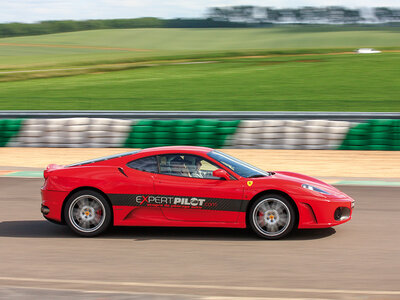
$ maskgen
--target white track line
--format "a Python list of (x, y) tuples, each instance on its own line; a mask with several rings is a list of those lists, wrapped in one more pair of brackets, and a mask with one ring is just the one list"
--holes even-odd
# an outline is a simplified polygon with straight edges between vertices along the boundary
[(204, 285), (184, 284), (170, 284), (156, 283), (134, 282), (114, 282), (90, 280), (74, 280), (52, 279), (5, 277), (0, 277), (0, 280), (7, 281), (24, 282), (47, 283), (74, 284), (113, 286), (142, 287), (174, 288), (191, 289), (206, 289), (238, 291), (271, 291), (282, 292), (305, 293), (335, 294), (350, 294), (373, 295), (400, 295), (400, 291), (357, 290), (331, 289), (320, 289), (298, 288), (285, 288), (263, 287), (233, 286)]
[(291, 298), (283, 297), (285, 298), (279, 297), (253, 297), (235, 297), (217, 296), (206, 296), (203, 298), (200, 299), (207, 300), (330, 300), (327, 298), (303, 298), (305, 297), (297, 298)]
[(188, 294), (180, 294), (158, 293), (145, 293), (124, 291), (102, 290), (100, 291), (92, 290), (61, 288), (52, 288), (30, 287), (25, 287), (9, 285), (0, 286), (1, 287), (13, 289), (34, 290), (44, 291), (65, 292), (73, 292), (91, 294), (103, 294), (110, 295), (108, 294), (127, 295), (135, 295), (160, 296), (188, 297), (197, 299), (210, 300), (330, 300), (325, 298), (297, 298), (267, 297), (239, 297), (211, 296), (207, 296)]

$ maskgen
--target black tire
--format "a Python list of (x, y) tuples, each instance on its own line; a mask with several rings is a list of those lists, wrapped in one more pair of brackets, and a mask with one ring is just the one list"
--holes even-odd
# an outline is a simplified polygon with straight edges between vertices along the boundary
[(249, 211), (248, 221), (252, 230), (260, 237), (265, 239), (274, 240), (280, 239), (288, 235), (292, 231), (296, 221), (296, 215), (292, 203), (283, 196), (274, 194), (265, 195), (256, 200), (252, 205)]
[(72, 231), (82, 236), (89, 237), (96, 236), (102, 233), (110, 226), (112, 218), (112, 214), (110, 206), (104, 196), (97, 192), (90, 190), (83, 190), (78, 192), (77, 192), (70, 196), (65, 205), (64, 212), (64, 218), (66, 223)]

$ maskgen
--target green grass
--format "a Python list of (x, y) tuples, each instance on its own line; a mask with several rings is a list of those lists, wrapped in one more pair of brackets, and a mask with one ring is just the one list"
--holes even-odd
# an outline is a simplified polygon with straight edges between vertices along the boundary
[(266, 58), (231, 59), (221, 60), (216, 63), (196, 65), (168, 65), (112, 72), (65, 77), (7, 82), (0, 83), (0, 109), (101, 109), (164, 110), (295, 110), (318, 111), (400, 111), (400, 69), (400, 53), (387, 53), (377, 55), (330, 55), (294, 56)]
[(0, 68), (11, 69), (17, 67), (49, 65), (68, 65), (117, 61), (129, 61), (151, 57), (197, 54), (203, 56), (210, 52), (230, 52), (261, 51), (265, 52), (284, 49), (288, 52), (296, 52), (302, 49), (336, 49), (340, 48), (351, 49), (362, 47), (400, 47), (400, 28), (392, 27), (351, 27), (329, 26), (317, 27), (303, 26), (286, 26), (288, 27), (248, 29), (138, 29), (102, 30), (85, 31), (35, 36), (31, 36), (0, 39), (0, 43), (34, 44), (99, 47), (126, 48), (140, 49), (149, 51), (134, 51), (92, 49), (35, 47), (0, 46)]
[[(375, 55), (357, 55), (353, 54), (321, 55), (316, 53), (342, 52), (361, 47), (374, 47), (380, 49), (400, 49), (400, 28), (376, 27), (310, 27), (289, 26), (276, 28), (254, 29), (134, 29), (89, 31), (13, 38), (0, 38), (0, 109), (94, 109), (151, 110), (288, 110), (325, 111), (400, 111), (400, 53), (386, 53)], [(178, 65), (171, 64), (183, 59), (188, 61), (209, 60), (214, 63)], [(43, 46), (31, 46), (1, 45), (6, 43), (17, 44), (43, 44)], [(43, 70), (27, 73), (1, 73), (6, 71)], [(249, 55), (263, 55), (268, 57), (241, 58)], [(120, 48), (132, 48), (150, 51), (129, 51)], [(87, 48), (83, 47), (99, 47), (103, 49)], [(146, 67), (150, 63), (158, 65)], [(58, 45), (53, 48), (46, 45)], [(314, 55), (300, 56), (309, 53)]]
[(344, 30), (338, 26), (338, 31), (322, 30), (318, 26), (304, 31), (301, 27), (278, 27), (280, 28), (234, 29), (132, 29), (86, 31), (35, 36), (8, 38), (0, 39), (4, 42), (73, 45), (81, 45), (105, 47), (119, 47), (154, 50), (187, 50), (191, 51), (204, 50), (223, 50), (256, 49), (309, 48), (353, 47), (370, 46), (400, 46), (400, 42), (397, 37), (400, 32), (400, 28), (377, 27), (368, 29), (350, 28)]

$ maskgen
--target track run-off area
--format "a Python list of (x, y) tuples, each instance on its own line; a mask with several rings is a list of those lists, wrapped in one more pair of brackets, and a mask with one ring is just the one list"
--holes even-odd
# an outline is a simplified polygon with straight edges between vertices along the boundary
[[(339, 188), (357, 201), (352, 221), (337, 227), (317, 230), (299, 230), (286, 239), (275, 241), (261, 240), (249, 231), (240, 229), (123, 227), (113, 228), (103, 235), (95, 238), (82, 238), (75, 235), (65, 226), (53, 224), (43, 219), (40, 212), (40, 188), (43, 182), (43, 178), (0, 177), (0, 298), (31, 299), (41, 299), (45, 297), (64, 299), (71, 297), (86, 299), (231, 299), (239, 298), (259, 299), (399, 299), (400, 265), (400, 217), (399, 187), (383, 183), (398, 182), (387, 174), (379, 176), (375, 162), (382, 164), (382, 171), (390, 162), (396, 167), (395, 152), (369, 152), (370, 173), (365, 165), (365, 176), (378, 177), (363, 185), (344, 185), (337, 180)], [(29, 153), (30, 149), (26, 149), (24, 162), (19, 155), (18, 149), (13, 149), (15, 160), (9, 160), (8, 167), (2, 160), (2, 172), (12, 169), (18, 172), (32, 172), (38, 174), (41, 159), (50, 163), (60, 163), (83, 159), (89, 156), (96, 157), (95, 151), (113, 153), (118, 149), (64, 149), (64, 156), (57, 159), (56, 153), (62, 149), (36, 150), (36, 155)], [(308, 153), (321, 164), (321, 155), (325, 155), (326, 171), (319, 173), (315, 166), (308, 169), (303, 163), (304, 173), (323, 178), (331, 177), (339, 172), (332, 166), (334, 162), (343, 168), (338, 157), (328, 151), (296, 151), (299, 162)], [(267, 153), (274, 170), (279, 158), (287, 161), (281, 169), (298, 171), (294, 163), (287, 160), (296, 153), (276, 150), (260, 154), (247, 154), (247, 160), (264, 167)], [(348, 164), (348, 171), (341, 173), (342, 177), (363, 178), (349, 184), (357, 184), (364, 179), (361, 166), (365, 161), (353, 151), (342, 151), (342, 164)], [(351, 156), (351, 161), (343, 162), (345, 156)], [(368, 186), (379, 182), (384, 186)], [(259, 157), (260, 164), (256, 163), (255, 155)], [(392, 172), (392, 177), (397, 177), (396, 173)], [(4, 151), (3, 159), (8, 158)]]
[(286, 239), (278, 241), (266, 241), (258, 239), (249, 230), (200, 228), (113, 228), (104, 235), (94, 238), (82, 238), (74, 235), (67, 227), (53, 224), (43, 219), (40, 213), (40, 189), (42, 178), (0, 178), (1, 196), (0, 209), (0, 296), (38, 296), (75, 293), (79, 296), (107, 297), (119, 299), (124, 296), (176, 298), (180, 294), (184, 299), (218, 297), (256, 297), (275, 299), (398, 299), (400, 295), (399, 283), (400, 221), (400, 204), (397, 196), (400, 189), (395, 187), (340, 186), (342, 190), (357, 200), (352, 222), (331, 229), (315, 230), (301, 230)]

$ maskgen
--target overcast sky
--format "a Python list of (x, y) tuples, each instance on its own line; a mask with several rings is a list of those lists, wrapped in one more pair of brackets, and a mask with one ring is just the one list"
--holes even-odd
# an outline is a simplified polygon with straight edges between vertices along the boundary
[(127, 18), (145, 17), (148, 16), (164, 18), (173, 18), (178, 17), (187, 18), (204, 16), (207, 7), (217, 6), (248, 5), (267, 6), (279, 8), (285, 7), (316, 6), (321, 6), (338, 5), (352, 8), (384, 6), (393, 7), (400, 7), (400, 0), (292, 0), (270, 0), (266, 1), (256, 0), (146, 0), (0, 0), (0, 23), (11, 22), (34, 22), (42, 20), (60, 20), (73, 19), (77, 20), (94, 19)]

